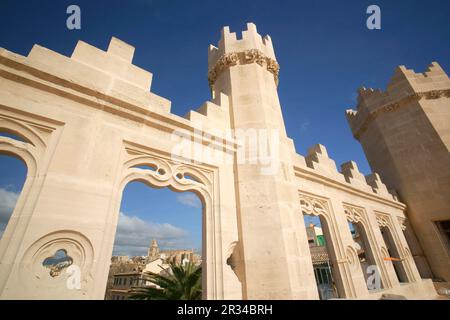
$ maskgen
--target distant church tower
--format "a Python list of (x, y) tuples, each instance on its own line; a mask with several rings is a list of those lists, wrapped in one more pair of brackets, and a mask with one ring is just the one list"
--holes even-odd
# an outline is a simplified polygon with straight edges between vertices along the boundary
[[(414, 234), (407, 226), (405, 234), (421, 275), (426, 278), (434, 277), (450, 281), (450, 117), (450, 79), (438, 63), (433, 62), (425, 73), (417, 73), (402, 66), (398, 67), (385, 92), (378, 90), (360, 88), (359, 93), (357, 110), (347, 110), (347, 118), (354, 136), (361, 144), (373, 171), (379, 173), (386, 185), (397, 190), (401, 201), (407, 204), (408, 218), (419, 241), (415, 240)], [(432, 271), (428, 270), (427, 260)]]
[(159, 253), (159, 248), (156, 240), (154, 239), (153, 238), (150, 248), (149, 246), (148, 255), (148, 259), (149, 261), (153, 260), (158, 257)]

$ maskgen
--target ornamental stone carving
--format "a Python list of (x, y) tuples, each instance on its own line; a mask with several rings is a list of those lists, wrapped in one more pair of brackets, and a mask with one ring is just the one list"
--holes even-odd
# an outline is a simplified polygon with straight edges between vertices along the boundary
[(406, 230), (406, 218), (402, 217), (398, 217), (398, 221), (403, 232), (404, 231)]
[(227, 53), (223, 55), (218, 59), (216, 63), (208, 72), (208, 81), (211, 88), (213, 86), (218, 76), (226, 69), (232, 66), (238, 65), (243, 65), (247, 64), (256, 63), (262, 67), (265, 67), (269, 72), (273, 74), (276, 85), (278, 85), (279, 79), (278, 77), (280, 68), (278, 63), (273, 59), (266, 56), (258, 49), (252, 49), (241, 52), (233, 52)]
[(358, 255), (356, 249), (352, 246), (347, 246), (346, 249), (346, 257), (347, 261), (352, 269), (355, 270), (357, 270), (360, 264), (359, 265), (359, 260)]
[(357, 223), (363, 221), (363, 218), (364, 214), (363, 209), (345, 204), (343, 206), (344, 208), (344, 212), (348, 221), (355, 223)]
[(390, 223), (389, 216), (380, 213), (376, 213), (376, 220), (379, 227), (390, 227)]
[(25, 253), (21, 265), (21, 279), (23, 283), (31, 282), (35, 285), (43, 288), (61, 291), (67, 290), (66, 281), (70, 275), (67, 271), (69, 266), (76, 266), (80, 273), (80, 283), (82, 291), (86, 290), (86, 283), (91, 277), (91, 270), (94, 259), (94, 251), (90, 240), (84, 235), (79, 232), (71, 230), (60, 230), (45, 235), (32, 244)]
[(308, 196), (304, 195), (305, 194), (300, 194), (300, 203), (303, 213), (317, 216), (322, 215), (327, 216), (329, 211), (328, 205), (326, 200), (321, 199)]

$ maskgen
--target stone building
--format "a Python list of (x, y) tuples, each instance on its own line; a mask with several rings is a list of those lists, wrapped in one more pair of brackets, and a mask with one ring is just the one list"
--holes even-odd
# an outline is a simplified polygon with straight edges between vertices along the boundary
[(159, 257), (159, 247), (156, 240), (152, 240), (151, 246), (149, 248), (147, 256), (148, 261), (150, 261)]
[(125, 300), (134, 294), (136, 289), (148, 287), (158, 287), (147, 280), (142, 272), (126, 272), (124, 273), (118, 273), (113, 276), (113, 281), (111, 287), (106, 291), (105, 300)]
[[(66, 57), (36, 44), (26, 57), (0, 48), (0, 132), (14, 133), (20, 140), (0, 136), (0, 152), (16, 156), (26, 162), (28, 173), (23, 189), (0, 243), (0, 298), (5, 299), (102, 299), (106, 285), (123, 189), (129, 182), (138, 180), (156, 188), (168, 187), (176, 192), (191, 191), (199, 196), (203, 204), (202, 291), (205, 299), (319, 299), (303, 215), (319, 216), (339, 298), (378, 299), (384, 293), (395, 293), (411, 298), (433, 298), (436, 294), (432, 281), (421, 277), (403, 231), (407, 217), (420, 223), (420, 205), (411, 205), (412, 212), (390, 192), (378, 174), (362, 175), (353, 161), (342, 164), (339, 171), (323, 145), (312, 146), (306, 155), (298, 154), (286, 132), (277, 92), (279, 69), (271, 38), (259, 35), (254, 24), (250, 22), (240, 38), (225, 26), (217, 46), (210, 46), (208, 52), (208, 79), (213, 98), (183, 117), (170, 113), (170, 101), (151, 92), (152, 73), (131, 64), (135, 48), (113, 37), (106, 52), (79, 40), (71, 56)], [(424, 164), (434, 152), (441, 159), (445, 159), (441, 139), (448, 137), (448, 112), (435, 111), (427, 113), (436, 118), (433, 131), (426, 131), (428, 139), (436, 142), (434, 146), (423, 145)], [(381, 290), (370, 290), (349, 225), (349, 221), (359, 226), (366, 244), (366, 251), (380, 279)], [(439, 83), (434, 77), (423, 76), (423, 83), (431, 90), (412, 105), (430, 110), (448, 108), (448, 97), (433, 99)], [(417, 199), (426, 203), (439, 186), (445, 188), (449, 165), (442, 161), (442, 177), (433, 163), (434, 177), (426, 177), (434, 188), (421, 190), (421, 182), (414, 186)], [(384, 135), (382, 117), (394, 117), (394, 113), (384, 113), (368, 124), (366, 134), (359, 134), (364, 144), (384, 143), (382, 138), (374, 140), (369, 133)], [(391, 186), (401, 171), (398, 166), (391, 166), (388, 160), (376, 162)], [(423, 250), (431, 250), (441, 275), (445, 276), (443, 246), (435, 249), (426, 246), (428, 236), (424, 233)], [(74, 291), (66, 286), (72, 264), (79, 272), (80, 288)], [(445, 203), (449, 193), (439, 193), (435, 212), (444, 212), (438, 219), (448, 219)], [(64, 252), (64, 264), (44, 264), (57, 252)], [(396, 134), (411, 134), (406, 127), (399, 124)], [(253, 147), (269, 144), (270, 155)], [(368, 111), (361, 107), (354, 116), (361, 119)], [(410, 108), (399, 108), (397, 112), (409, 112)], [(436, 78), (445, 79), (440, 70)], [(393, 152), (387, 146), (386, 157)], [(399, 194), (407, 201), (406, 192)], [(388, 127), (397, 125), (391, 120)]]
[(112, 300), (112, 296), (110, 292), (114, 287), (118, 285), (118, 281), (114, 277), (119, 274), (135, 274), (133, 273), (141, 274), (143, 269), (145, 268), (145, 264), (134, 261), (128, 257), (124, 256), (113, 256), (111, 259), (105, 293), (105, 299)]
[(347, 118), (355, 138), (361, 143), (372, 169), (377, 172), (388, 187), (396, 190), (400, 200), (407, 205), (407, 220), (404, 229), (411, 251), (422, 277), (450, 281), (450, 200), (450, 79), (437, 62), (433, 62), (424, 73), (417, 73), (402, 66), (398, 67), (388, 85), (386, 91), (362, 88), (359, 91), (357, 110), (347, 110)]
[(192, 250), (181, 249), (171, 250), (160, 250), (156, 240), (152, 240), (151, 244), (149, 247), (147, 256), (137, 256), (130, 258), (126, 256), (112, 256), (111, 261), (105, 295), (105, 300), (123, 300), (133, 294), (133, 289), (145, 286), (152, 286), (152, 283), (146, 280), (145, 273), (152, 272), (150, 273), (164, 274), (170, 266), (170, 263), (181, 264), (190, 262), (196, 265), (201, 265), (201, 257)]

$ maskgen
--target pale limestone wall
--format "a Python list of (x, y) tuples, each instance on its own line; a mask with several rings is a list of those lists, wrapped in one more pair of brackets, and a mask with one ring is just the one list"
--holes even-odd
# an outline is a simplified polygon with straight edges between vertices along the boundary
[[(450, 97), (450, 80), (440, 66), (434, 61), (425, 73), (417, 73), (402, 66), (397, 69), (385, 92), (369, 89), (360, 89), (358, 111), (347, 111), (347, 116), (354, 135), (361, 142), (372, 169), (380, 174), (387, 185), (396, 189), (401, 200), (408, 204), (408, 217), (421, 245), (414, 241), (414, 234), (410, 235), (411, 243), (416, 243), (412, 249), (419, 265), (423, 276), (440, 278), (450, 282), (450, 250), (436, 228), (434, 221), (450, 220)], [(423, 255), (424, 253), (431, 267), (431, 275)]]
[[(171, 150), (178, 141), (171, 141), (172, 131), (182, 128), (190, 138), (196, 133), (191, 122), (169, 113), (170, 102), (149, 92), (151, 74), (131, 65), (131, 54), (127, 54), (128, 60), (116, 55), (118, 40), (112, 39), (108, 53), (80, 42), (71, 59), (35, 45), (28, 58), (1, 49), (0, 105), (1, 115), (0, 126), (25, 137), (30, 143), (17, 142), (7, 138), (0, 138), (0, 151), (22, 156), (28, 164), (28, 174), (24, 189), (0, 245), (1, 268), (0, 277), (0, 290), (2, 298), (56, 298), (97, 299), (103, 298), (120, 206), (122, 192), (127, 182), (138, 179), (154, 186), (170, 186), (178, 191), (190, 190), (196, 192), (203, 201), (205, 276), (207, 298), (240, 298), (242, 294), (240, 282), (226, 263), (229, 248), (237, 239), (237, 228), (232, 165), (221, 163), (184, 164), (184, 160), (175, 161), (171, 160)], [(82, 290), (67, 290), (65, 283), (67, 274), (54, 279), (40, 264), (45, 258), (52, 256), (59, 247), (64, 247), (82, 270)], [(215, 100), (221, 106), (209, 103), (205, 111), (213, 110), (197, 116), (204, 122), (227, 113), (227, 97), (221, 95)], [(233, 152), (234, 143), (222, 143), (222, 152)], [(131, 167), (145, 164), (157, 168), (156, 172)], [(198, 182), (183, 178), (184, 173), (196, 178)], [(200, 139), (198, 143), (210, 144)]]
[[(405, 218), (405, 205), (397, 201), (395, 197), (387, 191), (386, 187), (380, 180), (378, 175), (374, 174), (365, 177), (359, 171), (354, 162), (348, 162), (341, 165), (341, 172), (337, 170), (335, 163), (328, 155), (325, 147), (321, 145), (311, 147), (306, 157), (296, 155), (294, 166), (297, 188), (299, 192), (303, 213), (320, 216), (326, 219), (330, 235), (326, 242), (331, 245), (333, 251), (331, 259), (333, 264), (337, 266), (340, 279), (338, 286), (340, 297), (352, 298), (376, 299), (386, 292), (400, 292), (410, 298), (429, 298), (435, 294), (430, 280), (422, 280), (419, 274), (402, 230)], [(374, 259), (381, 276), (383, 291), (368, 292), (363, 273), (367, 270), (362, 270), (353, 247), (353, 241), (347, 221), (356, 222), (361, 222), (364, 227)], [(400, 284), (393, 268), (392, 262), (384, 260), (388, 256), (385, 243), (381, 235), (380, 226), (388, 225), (394, 237), (394, 241), (407, 274), (408, 284)]]
[[(139, 180), (156, 187), (170, 187), (177, 191), (189, 190), (197, 193), (203, 202), (203, 257), (205, 299), (319, 299), (317, 291), (302, 212), (321, 216), (328, 222), (324, 232), (328, 242), (333, 244), (331, 255), (337, 266), (336, 275), (342, 297), (376, 299), (384, 292), (402, 293), (411, 298), (427, 298), (435, 294), (429, 281), (421, 281), (402, 231), (405, 206), (389, 193), (377, 174), (364, 177), (353, 162), (344, 164), (340, 173), (322, 145), (313, 146), (306, 157), (297, 154), (292, 140), (287, 137), (277, 93), (278, 67), (270, 38), (260, 36), (250, 23), (241, 41), (225, 27), (218, 45), (209, 49), (209, 79), (214, 99), (182, 118), (170, 113), (170, 101), (150, 92), (152, 74), (131, 64), (134, 48), (113, 37), (106, 52), (79, 41), (71, 59), (35, 45), (27, 58), (0, 49), (0, 129), (24, 136), (26, 143), (0, 136), (0, 152), (13, 154), (27, 162), (28, 173), (24, 188), (0, 244), (0, 298), (5, 299), (103, 299), (123, 189), (129, 181)], [(243, 141), (232, 135), (223, 139), (216, 139), (222, 129), (274, 129), (280, 134), (276, 172), (262, 174), (263, 164), (237, 161)], [(385, 289), (380, 292), (369, 294), (352, 242), (347, 219), (362, 222), (366, 227)], [(67, 290), (65, 269), (55, 278), (40, 263), (59, 249), (65, 249), (81, 269), (82, 286), (80, 290)], [(409, 282), (400, 286), (389, 261), (383, 259), (388, 255), (379, 226), (389, 227), (402, 258)], [(192, 145), (230, 158), (228, 162), (220, 158), (203, 158), (197, 152), (185, 153), (174, 159), (170, 154), (181, 141), (172, 137), (175, 130), (194, 141)], [(135, 168), (146, 164), (155, 170)]]

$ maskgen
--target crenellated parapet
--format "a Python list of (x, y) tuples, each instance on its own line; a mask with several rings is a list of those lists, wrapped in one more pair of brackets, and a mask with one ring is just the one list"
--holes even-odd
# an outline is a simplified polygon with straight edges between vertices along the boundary
[(212, 88), (216, 80), (224, 70), (236, 65), (242, 65), (256, 63), (274, 75), (274, 81), (278, 84), (279, 65), (276, 60), (272, 43), (270, 36), (263, 37), (257, 32), (256, 25), (252, 23), (247, 23), (247, 30), (242, 31), (242, 38), (238, 39), (235, 32), (230, 32), (229, 27), (223, 27), (220, 41), (217, 46), (210, 45), (208, 53), (208, 81), (211, 88)]
[(0, 73), (8, 77), (42, 90), (46, 90), (69, 99), (139, 122), (161, 127), (166, 127), (165, 130), (175, 130), (179, 128), (189, 128), (192, 132), (199, 123), (207, 130), (213, 128), (226, 129), (230, 127), (229, 105), (228, 96), (217, 90), (213, 91), (212, 101), (206, 101), (197, 111), (190, 111), (184, 118), (171, 113), (171, 101), (151, 92), (152, 73), (137, 66), (132, 63), (135, 48), (113, 36), (106, 51), (102, 50), (79, 40), (70, 57), (65, 56), (56, 52), (38, 45), (34, 45), (28, 55), (25, 57), (0, 48)]
[(359, 170), (357, 164), (353, 161), (349, 161), (342, 164), (341, 165), (341, 173), (343, 174), (346, 181), (348, 183), (367, 192), (374, 191), (368, 183), (367, 184), (366, 178)]
[(306, 165), (311, 168), (316, 170), (316, 171), (325, 175), (330, 176), (338, 180), (342, 178), (337, 171), (335, 162), (333, 159), (329, 158), (328, 153), (326, 147), (320, 144), (316, 144), (308, 149), (308, 153), (306, 157), (305, 156)]
[(341, 171), (338, 171), (334, 160), (329, 157), (326, 147), (320, 144), (316, 144), (308, 149), (308, 154), (304, 157), (298, 154), (294, 154), (294, 170), (297, 170), (297, 175), (301, 175), (300, 171), (307, 171), (317, 176), (321, 176), (326, 181), (334, 181), (331, 183), (350, 187), (353, 189), (367, 194), (376, 195), (390, 201), (398, 201), (398, 199), (395, 191), (388, 190), (386, 186), (381, 180), (380, 176), (376, 172), (365, 176), (359, 171), (357, 164), (353, 161), (349, 161), (340, 165)]
[(75, 91), (81, 92), (86, 95), (95, 95), (105, 97), (113, 97), (124, 102), (127, 106), (136, 105), (136, 109), (141, 108), (162, 113), (169, 113), (171, 104), (169, 100), (150, 92), (153, 74), (133, 64), (132, 63), (135, 48), (116, 38), (112, 37), (107, 52), (82, 41), (78, 42), (70, 58), (56, 52), (35, 44), (27, 57), (19, 56), (5, 50), (2, 54), (3, 59), (11, 58), (22, 63), (29, 68), (39, 70), (32, 73), (46, 79), (46, 75), (51, 75), (50, 79), (65, 87), (74, 87)]
[[(83, 97), (94, 97), (95, 107), (119, 114), (119, 108), (123, 107), (121, 114), (125, 114), (138, 121), (143, 121), (151, 113), (156, 113), (182, 122), (194, 122), (201, 123), (204, 127), (225, 129), (230, 127), (228, 95), (214, 91), (212, 101), (206, 101), (198, 110), (188, 112), (184, 118), (170, 113), (171, 101), (157, 95), (150, 91), (153, 75), (148, 71), (138, 67), (132, 63), (135, 48), (119, 39), (112, 37), (107, 50), (102, 50), (79, 40), (70, 57), (65, 56), (51, 50), (35, 44), (26, 58), (0, 48), (0, 64), (6, 68), (14, 65), (13, 61), (23, 65), (22, 70), (28, 70), (28, 75), (35, 75), (36, 86), (42, 87), (38, 82), (43, 80), (53, 82), (55, 86), (51, 89), (56, 92), (58, 85), (71, 90), (73, 99), (79, 100)], [(61, 90), (61, 95), (70, 96)], [(8, 68), (3, 71), (8, 73)]]
[(358, 90), (357, 109), (353, 110), (350, 109), (346, 111), (346, 116), (356, 140), (364, 133), (371, 122), (381, 114), (393, 111), (408, 105), (413, 102), (423, 99), (437, 99), (443, 97), (450, 97), (450, 79), (437, 62), (433, 62), (424, 73), (417, 73), (403, 66), (399, 66), (396, 70), (387, 87), (386, 92), (379, 89), (365, 88), (363, 87)]
[(216, 129), (225, 130), (230, 128), (229, 100), (228, 96), (222, 93), (218, 93), (211, 101), (206, 101), (204, 104), (194, 111), (195, 110), (190, 110), (184, 117), (192, 122), (201, 124), (202, 126), (211, 128), (214, 130)]
[(371, 186), (374, 192), (380, 195), (386, 196), (391, 195), (395, 200), (399, 200), (397, 194), (395, 190), (388, 190), (385, 184), (382, 182), (380, 177), (378, 173), (373, 173), (366, 176), (365, 175), (365, 179), (368, 185)]

